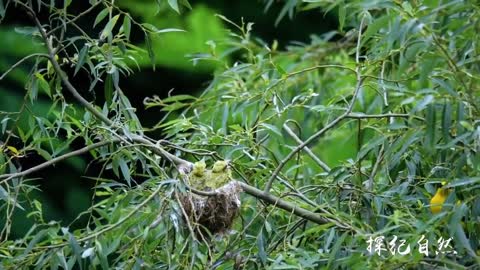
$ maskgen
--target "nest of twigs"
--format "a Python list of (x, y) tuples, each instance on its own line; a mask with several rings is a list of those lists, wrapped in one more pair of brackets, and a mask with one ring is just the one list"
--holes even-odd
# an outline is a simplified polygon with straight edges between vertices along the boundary
[(241, 187), (236, 181), (232, 181), (215, 190), (216, 194), (211, 196), (201, 196), (190, 193), (180, 197), (181, 202), (186, 214), (189, 218), (189, 223), (196, 225), (194, 229), (201, 233), (204, 235), (205, 230), (208, 230), (212, 234), (222, 233), (230, 229), (234, 219), (238, 216), (240, 207), (240, 195)]

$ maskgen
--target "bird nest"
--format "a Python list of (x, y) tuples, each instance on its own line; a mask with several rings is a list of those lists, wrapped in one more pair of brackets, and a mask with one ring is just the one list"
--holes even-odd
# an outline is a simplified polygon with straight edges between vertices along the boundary
[(222, 233), (230, 229), (234, 219), (238, 216), (240, 207), (240, 196), (241, 186), (235, 181), (230, 181), (230, 182), (219, 188), (213, 191), (217, 194), (209, 196), (200, 196), (195, 194), (189, 193), (180, 197), (181, 203), (189, 220), (190, 223), (196, 225), (195, 229), (197, 233), (200, 232), (203, 236), (206, 229), (211, 234), (215, 234)]

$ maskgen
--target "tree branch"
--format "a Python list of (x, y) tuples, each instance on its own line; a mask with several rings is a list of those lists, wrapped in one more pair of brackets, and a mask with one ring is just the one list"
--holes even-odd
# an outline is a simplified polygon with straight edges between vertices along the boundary
[(338, 223), (338, 221), (333, 221), (323, 217), (318, 214), (302, 208), (296, 205), (281, 199), (271, 194), (263, 192), (263, 191), (242, 182), (238, 182), (241, 186), (244, 191), (245, 192), (270, 204), (274, 205), (274, 206), (293, 213), (298, 216), (321, 225), (334, 222), (339, 228), (351, 230), (351, 227), (343, 224)]
[(371, 114), (355, 113), (351, 113), (344, 118), (347, 118), (358, 119), (377, 118), (389, 118), (393, 117), (400, 118), (407, 118), (411, 117), (416, 119), (424, 121), (425, 119), (421, 117), (415, 115), (405, 114), (392, 113), (382, 114)]
[(0, 175), (0, 179), (4, 179), (0, 183), (1, 184), (14, 178), (23, 177), (30, 174), (48, 167), (53, 165), (68, 158), (86, 153), (93, 149), (101, 147), (110, 143), (119, 142), (121, 139), (114, 139), (107, 141), (102, 141), (74, 151), (68, 153), (57, 157), (35, 166), (24, 171), (19, 172), (15, 173)]

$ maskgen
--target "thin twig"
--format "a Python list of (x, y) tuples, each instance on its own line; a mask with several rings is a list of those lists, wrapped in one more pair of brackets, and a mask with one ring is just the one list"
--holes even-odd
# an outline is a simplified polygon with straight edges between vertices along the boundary
[(389, 118), (393, 117), (400, 118), (407, 118), (411, 117), (420, 120), (425, 121), (425, 119), (421, 117), (415, 115), (405, 114), (396, 113), (378, 114), (372, 114), (354, 113), (349, 113), (345, 118), (359, 119), (376, 118)]
[(74, 151), (68, 153), (58, 157), (54, 158), (24, 171), (18, 172), (16, 173), (0, 175), (0, 179), (5, 178), (0, 183), (1, 184), (14, 178), (22, 177), (32, 173), (43, 169), (53, 165), (54, 164), (64, 160), (71, 157), (80, 155), (88, 152), (96, 148), (101, 147), (108, 144), (120, 141), (119, 139), (110, 139), (112, 140), (102, 141)]
[(33, 57), (44, 57), (48, 59), (49, 57), (49, 55), (42, 53), (33, 53), (35, 54), (31, 54), (27, 56), (26, 56), (17, 62), (13, 65), (6, 71), (0, 76), (0, 80), (4, 79), (4, 77), (10, 73), (13, 70), (27, 60)]
[[(331, 171), (330, 170), (330, 167), (314, 154), (308, 146), (305, 146), (304, 149), (307, 154), (321, 167), (327, 172)], [(283, 126), (283, 127), (287, 132), (297, 143), (301, 144), (304, 142), (299, 138), (298, 138), (294, 132), (290, 129), (286, 123)]]
[(65, 22), (62, 24), (52, 29), (48, 32), (47, 31), (47, 36), (49, 36), (55, 32), (57, 30), (69, 24), (74, 22), (90, 12), (91, 11), (97, 6), (102, 3), (103, 3), (103, 1), (99, 1), (95, 3), (91, 6), (91, 7), (80, 13), (76, 16), (70, 20)]

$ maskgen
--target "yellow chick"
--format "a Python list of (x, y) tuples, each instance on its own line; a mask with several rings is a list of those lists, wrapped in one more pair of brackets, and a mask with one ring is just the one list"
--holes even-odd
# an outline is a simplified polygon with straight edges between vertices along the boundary
[(192, 188), (202, 190), (205, 186), (206, 179), (208, 174), (208, 172), (206, 169), (206, 164), (204, 160), (202, 159), (203, 160), (194, 163), (193, 168), (189, 176), (189, 183), (188, 183)]
[(430, 203), (430, 208), (432, 213), (435, 214), (440, 213), (445, 202), (450, 192), (450, 190), (444, 187), (446, 184), (446, 182), (442, 182), (442, 187), (438, 188), (435, 195), (431, 198)]
[(228, 161), (216, 161), (214, 164), (211, 172), (209, 181), (206, 182), (206, 186), (214, 190), (228, 183), (230, 180), (232, 176)]

